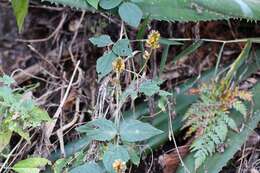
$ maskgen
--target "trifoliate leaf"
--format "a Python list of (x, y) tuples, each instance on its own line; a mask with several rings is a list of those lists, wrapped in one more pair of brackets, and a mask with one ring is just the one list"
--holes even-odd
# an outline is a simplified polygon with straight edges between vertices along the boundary
[(143, 141), (152, 137), (163, 133), (164, 132), (160, 130), (147, 123), (144, 123), (140, 121), (136, 120), (127, 120), (129, 121), (124, 121), (120, 126), (120, 135), (123, 141), (132, 142), (134, 142)]
[(128, 39), (120, 39), (122, 40), (118, 40), (114, 45), (112, 49), (114, 53), (118, 55), (119, 56), (128, 56), (132, 55), (132, 49), (130, 43)]
[(88, 122), (87, 124), (83, 125), (78, 128), (77, 127), (77, 131), (84, 133), (92, 139), (94, 140), (103, 141), (108, 141), (114, 138), (117, 133), (117, 130), (113, 122), (109, 120), (102, 118)]
[(96, 45), (98, 47), (104, 47), (109, 45), (113, 43), (113, 42), (110, 37), (109, 35), (99, 35), (101, 36), (92, 37), (88, 40), (90, 40), (92, 44)]
[(121, 18), (124, 21), (131, 26), (132, 26), (136, 28), (138, 27), (142, 18), (143, 14), (142, 9), (141, 11), (140, 7), (133, 3), (129, 2), (126, 2), (119, 6), (119, 11), (118, 11)]

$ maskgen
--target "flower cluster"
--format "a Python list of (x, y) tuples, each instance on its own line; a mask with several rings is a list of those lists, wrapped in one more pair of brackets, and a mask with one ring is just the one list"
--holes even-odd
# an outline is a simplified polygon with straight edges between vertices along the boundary
[(146, 47), (150, 49), (149, 50), (145, 50), (144, 55), (143, 53), (143, 57), (146, 61), (149, 60), (153, 50), (157, 49), (160, 47), (159, 43), (160, 37), (160, 33), (157, 31), (152, 30), (148, 36), (147, 40), (146, 41)]
[(146, 46), (152, 49), (158, 49), (160, 47), (159, 42), (160, 37), (160, 33), (157, 31), (152, 30), (150, 34), (149, 33), (148, 38), (146, 42)]
[(125, 63), (123, 59), (124, 58), (119, 57), (115, 59), (112, 63), (113, 70), (117, 73), (119, 73), (119, 74), (123, 72), (125, 69)]
[(117, 173), (125, 173), (127, 166), (126, 168), (126, 163), (121, 160), (115, 160), (112, 166), (113, 166), (114, 171)]

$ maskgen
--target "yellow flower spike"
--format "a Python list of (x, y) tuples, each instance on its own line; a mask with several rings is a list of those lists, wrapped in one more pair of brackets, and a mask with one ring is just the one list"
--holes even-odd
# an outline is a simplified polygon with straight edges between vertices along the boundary
[(146, 49), (143, 55), (143, 57), (145, 60), (149, 60), (151, 55), (151, 53), (149, 53)]
[(146, 41), (146, 46), (151, 48), (152, 49), (156, 49), (160, 47), (159, 42), (160, 37), (160, 33), (157, 31), (152, 30), (148, 36), (148, 39)]
[(119, 57), (117, 58), (112, 62), (112, 66), (113, 70), (117, 73), (122, 73), (125, 69), (125, 63), (123, 59), (124, 58)]
[(112, 166), (115, 172), (118, 173), (125, 173), (127, 166), (126, 168), (126, 163), (121, 160), (115, 160)]

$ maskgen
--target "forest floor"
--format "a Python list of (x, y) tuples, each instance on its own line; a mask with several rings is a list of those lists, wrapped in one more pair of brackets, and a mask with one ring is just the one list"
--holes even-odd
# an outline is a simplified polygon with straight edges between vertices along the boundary
[[(64, 131), (63, 138), (65, 144), (79, 138), (79, 134), (75, 131), (75, 127), (84, 122), (89, 120), (95, 106), (99, 86), (95, 68), (97, 58), (101, 56), (104, 50), (93, 46), (88, 39), (94, 35), (105, 34), (109, 34), (113, 40), (117, 40), (120, 32), (120, 20), (113, 16), (108, 16), (105, 14), (99, 14), (87, 12), (85, 14), (65, 8), (57, 7), (45, 7), (36, 3), (31, 5), (29, 14), (26, 19), (23, 31), (18, 33), (15, 20), (9, 3), (0, 0), (0, 69), (1, 73), (12, 75), (20, 86), (33, 85), (39, 84), (33, 91), (33, 95), (39, 105), (47, 110), (51, 116), (55, 113), (61, 99), (64, 95), (65, 89), (69, 82), (72, 74), (75, 69), (75, 61), (81, 61), (80, 66), (81, 74), (76, 76), (76, 80), (72, 85), (71, 91), (67, 98), (62, 112), (62, 116), (58, 123), (60, 128), (66, 125), (70, 126)], [(223, 21), (192, 23), (174, 23), (154, 21), (150, 24), (151, 28), (159, 31), (162, 37), (179, 38), (207, 38), (223, 40), (227, 40), (252, 37), (260, 37), (260, 27), (259, 23), (234, 20), (229, 21)], [(166, 81), (163, 86), (167, 89), (175, 88), (188, 79), (196, 77), (205, 71), (215, 66), (221, 45), (218, 43), (205, 43), (195, 52), (191, 54), (176, 64), (169, 62), (184, 48), (191, 44), (190, 42), (183, 46), (172, 46), (169, 53), (168, 62), (162, 77)], [(260, 158), (260, 126), (253, 135), (249, 138), (247, 142), (223, 171), (228, 173), (235, 172), (239, 166), (249, 172), (254, 173), (252, 163)], [(163, 171), (159, 162), (159, 157), (173, 148), (173, 142), (168, 142), (162, 146), (153, 154), (153, 158), (150, 156), (143, 160), (141, 167), (132, 171), (137, 173), (146, 172), (149, 168), (152, 162), (151, 172), (157, 173)], [(48, 156), (48, 153), (42, 143), (43, 139), (41, 129), (33, 139), (32, 144), (24, 147), (20, 146), (21, 151), (15, 159), (20, 159), (24, 157), (28, 154), (39, 154)], [(221, 61), (221, 66), (233, 61), (241, 51), (243, 45), (235, 43), (225, 47)], [(241, 83), (241, 87), (249, 88), (260, 80), (260, 70)], [(54, 135), (51, 139), (52, 149), (59, 147), (58, 138)], [(71, 124), (73, 120), (73, 115), (79, 110), (82, 115), (78, 121)], [(129, 36), (134, 40), (136, 36), (137, 30), (129, 28)], [(181, 140), (182, 133), (177, 138), (178, 145), (184, 145), (186, 141)], [(14, 136), (11, 142), (13, 146), (17, 144), (18, 138)], [(158, 50), (157, 54), (158, 64), (162, 51)], [(81, 23), (79, 28), (76, 27), (79, 22)], [(163, 173), (168, 173), (166, 169)]]

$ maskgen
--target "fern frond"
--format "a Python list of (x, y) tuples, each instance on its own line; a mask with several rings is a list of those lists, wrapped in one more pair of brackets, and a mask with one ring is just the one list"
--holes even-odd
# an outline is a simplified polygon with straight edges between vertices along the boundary
[(245, 118), (247, 114), (247, 108), (245, 104), (243, 103), (241, 102), (243, 101), (238, 100), (236, 101), (232, 104), (232, 107), (239, 112), (240, 112)]
[(238, 96), (241, 100), (248, 101), (252, 101), (252, 98), (253, 96), (251, 92), (242, 90), (242, 91), (237, 92), (237, 98)]
[(234, 120), (227, 115), (226, 113), (220, 113), (219, 115), (221, 116), (223, 121), (225, 121), (225, 123), (226, 123), (228, 127), (237, 132), (239, 131), (237, 126)]

